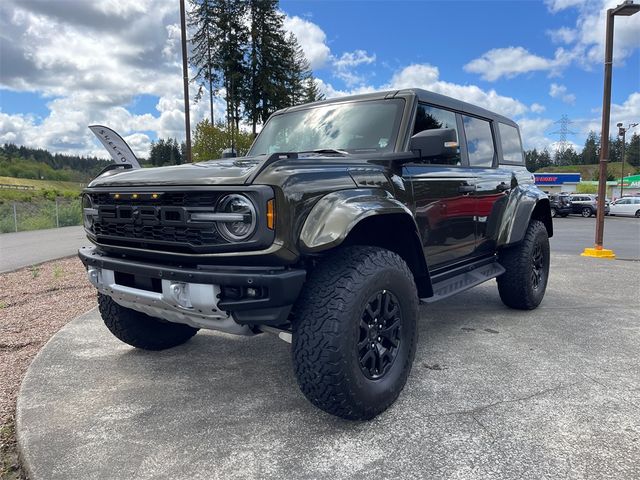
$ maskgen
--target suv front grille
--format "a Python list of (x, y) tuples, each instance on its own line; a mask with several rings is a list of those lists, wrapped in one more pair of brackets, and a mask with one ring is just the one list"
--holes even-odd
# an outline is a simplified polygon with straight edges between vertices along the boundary
[(228, 192), (196, 191), (190, 192), (170, 191), (153, 194), (149, 193), (136, 194), (135, 200), (132, 193), (115, 194), (98, 192), (89, 194), (93, 204), (98, 213), (89, 232), (94, 235), (100, 244), (187, 253), (198, 253), (228, 249), (234, 246), (219, 233), (215, 222), (190, 221), (190, 213), (197, 211), (212, 212), (219, 199)]

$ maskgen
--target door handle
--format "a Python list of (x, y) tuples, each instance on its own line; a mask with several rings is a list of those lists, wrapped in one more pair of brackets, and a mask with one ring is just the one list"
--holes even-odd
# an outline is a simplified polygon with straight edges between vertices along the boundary
[(470, 193), (475, 191), (476, 189), (475, 185), (460, 185), (458, 188), (458, 192), (461, 193)]
[(496, 186), (497, 191), (502, 192), (509, 190), (511, 187), (504, 182), (502, 182)]

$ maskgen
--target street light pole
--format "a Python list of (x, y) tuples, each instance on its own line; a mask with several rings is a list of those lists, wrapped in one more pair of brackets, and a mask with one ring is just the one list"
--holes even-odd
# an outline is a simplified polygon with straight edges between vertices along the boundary
[(626, 1), (612, 9), (608, 9), (606, 19), (606, 35), (604, 69), (604, 83), (602, 117), (601, 134), (601, 145), (599, 161), (599, 176), (596, 221), (595, 248), (586, 248), (581, 255), (602, 258), (615, 258), (614, 251), (603, 248), (604, 224), (607, 168), (607, 163), (609, 159), (609, 130), (611, 99), (614, 23), (614, 16), (630, 16), (640, 11), (640, 5), (635, 4), (631, 1)]
[(626, 129), (624, 128), (622, 123), (618, 123), (617, 125), (619, 129), (619, 137), (622, 137), (622, 144), (621, 155), (622, 159), (621, 166), (620, 194), (621, 199), (623, 196), (623, 189), (624, 169), (625, 155), (626, 133)]
[(190, 119), (189, 96), (189, 88), (188, 65), (187, 51), (186, 28), (186, 21), (185, 4), (184, 0), (180, 0), (180, 10), (181, 32), (182, 54), (183, 83), (184, 91), (185, 117), (185, 135), (186, 133), (185, 152), (186, 162), (191, 163), (191, 142)]

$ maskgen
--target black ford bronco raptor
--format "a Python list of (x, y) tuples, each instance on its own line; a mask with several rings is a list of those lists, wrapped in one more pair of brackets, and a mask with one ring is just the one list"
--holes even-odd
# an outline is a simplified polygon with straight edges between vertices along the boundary
[(417, 88), (329, 100), (285, 109), (272, 115), (245, 157), (150, 169), (111, 169), (93, 180), (83, 194), (84, 226), (93, 245), (78, 252), (99, 295), (99, 309), (106, 325), (118, 339), (140, 349), (160, 350), (183, 344), (202, 328), (244, 335), (270, 332), (291, 343), (293, 367), (302, 392), (318, 408), (347, 419), (370, 419), (389, 407), (399, 395), (409, 374), (416, 349), (419, 302), (437, 302), (495, 277), (502, 302), (515, 309), (534, 309), (541, 302), (547, 285), (552, 222), (549, 201), (525, 167), (518, 125), (509, 119), (473, 105)]

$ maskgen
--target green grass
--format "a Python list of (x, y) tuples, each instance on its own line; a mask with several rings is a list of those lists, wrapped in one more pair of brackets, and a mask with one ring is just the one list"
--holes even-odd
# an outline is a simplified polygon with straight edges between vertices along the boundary
[(0, 176), (0, 184), (33, 186), (37, 189), (44, 190), (73, 191), (77, 191), (79, 193), (85, 185), (81, 183), (76, 182), (60, 181), (40, 180), (20, 178)]

